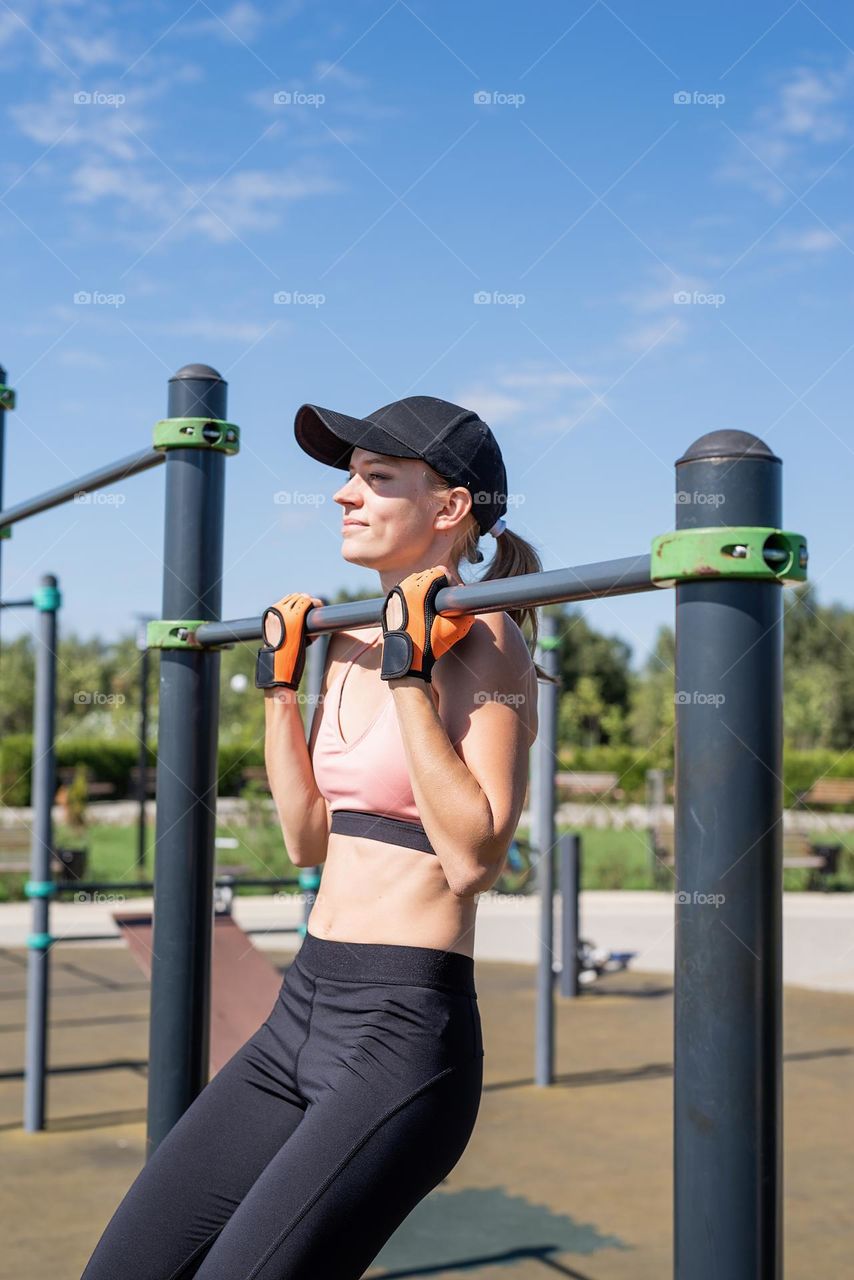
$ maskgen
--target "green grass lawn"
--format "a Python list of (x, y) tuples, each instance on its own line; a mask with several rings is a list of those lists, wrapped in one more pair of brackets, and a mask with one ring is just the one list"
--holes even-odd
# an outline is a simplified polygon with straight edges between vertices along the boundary
[[(655, 881), (644, 831), (587, 828), (582, 830), (582, 888), (590, 890), (632, 890), (667, 889), (675, 883), (666, 868)], [(137, 872), (137, 827), (92, 825), (82, 839), (60, 826), (56, 832), (56, 844), (85, 844), (89, 853), (86, 879), (123, 882), (130, 888), (135, 879), (152, 880), (154, 852), (154, 828), (148, 828), (145, 867)], [(217, 868), (244, 867), (247, 875), (296, 877), (298, 873), (287, 857), (279, 828), (269, 824), (249, 827), (218, 826), (216, 835), (239, 839), (238, 848), (217, 850)], [(840, 837), (846, 848), (835, 888), (854, 890), (854, 832)], [(506, 871), (495, 888), (505, 892), (534, 892), (535, 876), (529, 871), (514, 875)], [(26, 875), (5, 875), (0, 878), (0, 900), (22, 901)], [(810, 873), (805, 870), (784, 871), (784, 889), (791, 890), (807, 889)], [(262, 887), (243, 889), (244, 893), (263, 893), (268, 891)], [(298, 886), (283, 888), (285, 892), (298, 892)], [(522, 827), (518, 833), (524, 839), (529, 833)]]

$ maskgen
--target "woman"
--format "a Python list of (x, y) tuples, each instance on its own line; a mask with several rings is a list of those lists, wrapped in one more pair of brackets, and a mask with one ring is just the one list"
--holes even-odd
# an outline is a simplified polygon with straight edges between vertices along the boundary
[(433, 600), (443, 584), (460, 583), (459, 560), (482, 561), (478, 538), (489, 531), (498, 541), (487, 579), (540, 570), (540, 559), (529, 544), (505, 528), (507, 474), (493, 433), (475, 414), (443, 400), (418, 396), (395, 402), (361, 420), (306, 404), (296, 413), (295, 438), (308, 454), (349, 474), (333, 497), (342, 509), (343, 558), (378, 572), (386, 599), (381, 626), (331, 637), (318, 708), (307, 743), (297, 693), (305, 662), (305, 616), (321, 599), (293, 592), (266, 611), (255, 681), (266, 697), (266, 765), (289, 857), (297, 867), (325, 865), (303, 941), (267, 1020), (215, 1076), (152, 1155), (116, 1212), (83, 1276), (88, 1280), (357, 1280), (415, 1205), (451, 1171), (467, 1146), (479, 1109), (484, 1048), (474, 980), (473, 946), (477, 895), (490, 888), (501, 872), (525, 798), (529, 749), (536, 734), (537, 674), (519, 624), (530, 620), (536, 641), (536, 616), (530, 609), (448, 618), (434, 615)]

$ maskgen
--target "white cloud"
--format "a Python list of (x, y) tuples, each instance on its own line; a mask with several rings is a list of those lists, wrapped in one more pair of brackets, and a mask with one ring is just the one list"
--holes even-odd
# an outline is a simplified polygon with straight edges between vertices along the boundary
[(252, 343), (258, 340), (270, 329), (270, 325), (226, 320), (202, 316), (157, 324), (146, 328), (148, 332), (171, 334), (186, 337), (197, 337), (217, 341), (222, 340)]
[[(582, 417), (589, 418), (599, 407), (596, 401), (595, 388), (600, 380), (596, 375), (581, 374), (546, 361), (529, 361), (520, 367), (498, 371), (493, 378), (474, 383), (452, 398), (453, 402), (474, 409), (491, 425), (519, 426), (527, 430), (560, 431), (572, 426)], [(507, 394), (515, 390), (524, 394)]]
[(287, 205), (313, 196), (329, 194), (341, 189), (335, 181), (322, 176), (307, 176), (295, 172), (249, 170), (232, 174), (204, 198), (208, 208), (199, 205), (186, 221), (215, 243), (221, 243), (246, 231), (274, 229), (280, 225)]
[(633, 329), (622, 336), (622, 344), (631, 351), (644, 352), (652, 348), (672, 344), (681, 338), (684, 327), (683, 321), (676, 317), (670, 317)]
[(73, 34), (66, 37), (66, 58), (70, 55), (74, 63), (89, 67), (101, 64), (115, 63), (125, 67), (129, 60), (127, 53), (119, 48), (111, 34), (98, 36)]
[(91, 205), (108, 198), (113, 198), (131, 208), (144, 210), (153, 215), (162, 214), (164, 209), (170, 209), (173, 219), (182, 205), (189, 204), (192, 197), (182, 188), (175, 192), (175, 183), (170, 180), (168, 186), (161, 180), (153, 179), (136, 167), (120, 167), (97, 160), (77, 167), (70, 175), (67, 197), (68, 202)]
[(511, 422), (520, 415), (526, 406), (526, 401), (505, 395), (486, 384), (474, 384), (454, 397), (452, 402), (474, 410), (488, 423), (504, 423)]
[(714, 174), (719, 180), (738, 182), (757, 192), (774, 206), (793, 199), (786, 186), (798, 190), (819, 175), (835, 157), (830, 153), (819, 154), (821, 149), (848, 139), (851, 133), (850, 121), (854, 91), (854, 56), (849, 56), (840, 67), (819, 69), (803, 65), (787, 71), (772, 100), (756, 110), (746, 131), (736, 130), (744, 140), (733, 139), (731, 156)]
[[(815, 228), (782, 234), (775, 243), (776, 248), (798, 253), (809, 254), (815, 254), (844, 247), (846, 233), (841, 230), (836, 234), (831, 230), (820, 226)], [(847, 223), (847, 231), (851, 232), (851, 225)]]
[(356, 74), (348, 70), (340, 63), (334, 63), (327, 61), (318, 61), (314, 67), (314, 74), (319, 79), (334, 80), (348, 88), (359, 89), (367, 87), (370, 82), (368, 78)]
[(67, 367), (100, 369), (108, 367), (109, 362), (94, 351), (72, 348), (59, 350), (56, 358), (59, 363)]
[(264, 25), (266, 16), (263, 10), (245, 0), (238, 0), (231, 7), (217, 14), (206, 6), (198, 6), (203, 13), (206, 9), (209, 16), (202, 18), (194, 18), (181, 25), (183, 32), (203, 33), (212, 34), (226, 40), (236, 38), (240, 41), (248, 43), (256, 38)]

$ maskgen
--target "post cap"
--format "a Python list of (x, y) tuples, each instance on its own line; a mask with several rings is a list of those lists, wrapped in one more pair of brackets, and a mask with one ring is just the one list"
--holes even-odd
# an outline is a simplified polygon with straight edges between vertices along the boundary
[(171, 382), (179, 380), (196, 380), (225, 381), (217, 371), (209, 366), (202, 364), (189, 364), (177, 371), (169, 380)]
[(747, 457), (780, 464), (781, 460), (764, 441), (752, 433), (731, 429), (725, 429), (707, 433), (694, 442), (676, 462), (677, 466), (683, 463), (715, 458), (730, 459)]

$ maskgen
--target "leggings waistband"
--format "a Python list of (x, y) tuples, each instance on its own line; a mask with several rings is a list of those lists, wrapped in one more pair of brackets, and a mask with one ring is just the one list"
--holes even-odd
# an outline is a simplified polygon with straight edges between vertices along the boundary
[(467, 994), (476, 998), (473, 957), (457, 952), (417, 946), (342, 941), (321, 938), (306, 931), (296, 958), (305, 971), (317, 977), (363, 982), (427, 986)]

